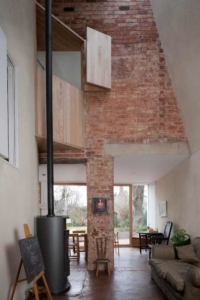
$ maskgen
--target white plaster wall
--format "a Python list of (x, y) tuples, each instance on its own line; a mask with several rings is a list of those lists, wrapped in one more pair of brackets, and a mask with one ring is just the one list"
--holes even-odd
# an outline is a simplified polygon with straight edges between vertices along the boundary
[[(186, 229), (188, 233), (192, 235), (192, 237), (200, 236), (200, 230), (199, 232), (200, 224), (200, 158), (200, 150), (188, 158), (167, 175), (162, 178), (156, 182), (156, 213), (157, 225), (159, 230), (163, 231), (166, 220), (173, 221), (174, 225), (173, 229), (172, 234), (175, 229)], [(168, 213), (167, 217), (160, 217), (158, 211), (158, 201), (167, 201), (167, 209)]]
[[(54, 182), (57, 183), (86, 183), (86, 166), (83, 164), (55, 164), (54, 167)], [(42, 182), (47, 182), (47, 164), (43, 164), (39, 166), (39, 181)]]
[(178, 105), (180, 109), (191, 151), (194, 152), (200, 148), (200, 117), (200, 83), (199, 85), (200, 72), (200, 0), (150, 0), (153, 10), (158, 30), (165, 56), (169, 72), (171, 76), (174, 89), (177, 99)]
[[(24, 237), (23, 224), (28, 223), (32, 233), (34, 233), (34, 217), (38, 212), (38, 174), (37, 149), (34, 134), (34, 93), (36, 57), (35, 54), (35, 5), (33, 0), (1, 0), (0, 17), (0, 26), (4, 32), (7, 38), (8, 49), (18, 68), (18, 90), (19, 112), (19, 169), (15, 168), (0, 158), (0, 299), (5, 300), (9, 299), (10, 290), (13, 285), (20, 259), (20, 253), (18, 244), (18, 240)], [(25, 291), (28, 287), (27, 282), (18, 284), (15, 295), (14, 300), (20, 300), (25, 299)]]

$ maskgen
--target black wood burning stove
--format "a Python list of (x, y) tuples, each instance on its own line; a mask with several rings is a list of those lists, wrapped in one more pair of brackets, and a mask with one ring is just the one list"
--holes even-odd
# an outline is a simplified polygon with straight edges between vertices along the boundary
[(66, 222), (66, 218), (60, 217), (48, 217), (36, 217), (37, 230), (37, 234), (43, 256), (45, 268), (45, 276), (52, 294), (60, 294), (65, 292), (69, 290), (70, 286), (68, 279), (70, 272), (68, 253), (68, 239), (69, 231), (65, 230)]

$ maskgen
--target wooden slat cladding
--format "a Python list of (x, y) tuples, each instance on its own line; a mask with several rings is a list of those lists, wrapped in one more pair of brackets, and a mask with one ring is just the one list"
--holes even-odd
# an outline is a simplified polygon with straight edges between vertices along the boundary
[[(53, 139), (56, 149), (62, 149), (83, 148), (85, 147), (85, 128), (84, 105), (84, 92), (78, 89), (66, 82), (55, 76), (53, 76)], [(38, 142), (38, 145), (41, 150), (45, 150), (45, 141), (42, 140), (46, 137), (46, 108), (45, 85), (45, 71), (39, 67), (38, 67), (37, 71), (38, 77), (36, 105), (36, 134)]]
[[(57, 18), (53, 15), (52, 16), (52, 33), (53, 37), (52, 42), (52, 50), (55, 51), (81, 51), (82, 45), (84, 43), (84, 39), (77, 34)], [(46, 46), (45, 39), (45, 11), (44, 7), (37, 3), (36, 4), (36, 12), (37, 34), (37, 51), (45, 51), (45, 44)]]
[(36, 135), (41, 136), (46, 136), (46, 118), (45, 120), (46, 112), (46, 92), (45, 88), (46, 82), (45, 72), (42, 68), (38, 67), (37, 68), (37, 96), (35, 100), (36, 102), (35, 108), (36, 110), (36, 116), (35, 129)]
[(96, 30), (87, 27), (87, 41), (86, 72), (86, 83), (87, 83), (102, 87), (109, 89), (111, 88), (111, 37)]

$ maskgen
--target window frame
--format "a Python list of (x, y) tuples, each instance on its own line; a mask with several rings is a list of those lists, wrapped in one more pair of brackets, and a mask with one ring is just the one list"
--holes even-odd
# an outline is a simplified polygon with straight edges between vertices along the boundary
[(8, 119), (8, 160), (7, 160), (9, 164), (17, 168), (19, 168), (19, 146), (18, 119), (18, 92), (17, 75), (18, 71), (14, 60), (7, 48), (7, 101), (8, 113), (7, 111)]

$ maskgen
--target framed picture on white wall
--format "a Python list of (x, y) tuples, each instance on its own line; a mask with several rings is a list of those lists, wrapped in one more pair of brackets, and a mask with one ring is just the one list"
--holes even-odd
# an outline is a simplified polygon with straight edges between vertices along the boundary
[(161, 217), (166, 217), (167, 215), (167, 201), (160, 201), (159, 204), (159, 213)]

